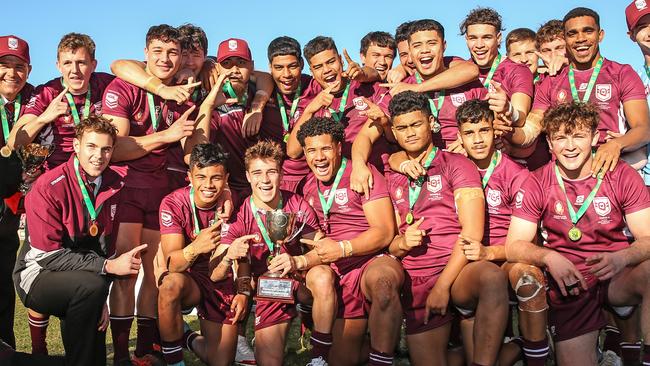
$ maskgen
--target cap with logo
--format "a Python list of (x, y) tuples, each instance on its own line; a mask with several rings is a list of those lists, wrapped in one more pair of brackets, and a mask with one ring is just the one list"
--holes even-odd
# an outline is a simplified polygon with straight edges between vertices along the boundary
[(233, 38), (228, 39), (223, 41), (219, 44), (217, 52), (217, 62), (221, 62), (226, 59), (230, 57), (239, 57), (248, 61), (252, 61), (251, 52), (247, 43), (245, 40)]
[(636, 0), (629, 4), (626, 9), (625, 12), (628, 29), (630, 31), (634, 28), (642, 17), (650, 13), (650, 7), (648, 5), (646, 0)]
[(7, 36), (0, 36), (0, 57), (5, 56), (11, 55), (17, 57), (22, 60), (29, 64), (30, 63), (29, 46), (27, 42), (22, 39), (18, 37), (13, 35)]

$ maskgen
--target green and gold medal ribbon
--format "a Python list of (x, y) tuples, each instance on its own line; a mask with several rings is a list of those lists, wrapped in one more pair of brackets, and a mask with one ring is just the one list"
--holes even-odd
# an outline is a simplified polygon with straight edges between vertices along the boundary
[[(265, 226), (258, 212), (258, 209), (254, 203), (252, 194), (249, 200), (251, 209), (257, 225), (268, 248), (272, 256), (274, 249), (275, 243), (272, 242), (269, 236)], [(278, 209), (282, 209), (283, 205), (282, 197), (280, 192), (277, 193), (281, 196), (280, 197), (278, 205)]]
[(596, 184), (590, 193), (580, 207), (577, 213), (575, 211), (572, 204), (568, 198), (560, 171), (557, 165), (555, 165), (555, 174), (559, 185), (565, 197), (570, 217), (572, 223), (572, 227), (569, 231), (569, 238), (573, 241), (579, 241), (582, 235), (581, 231), (576, 227), (577, 223), (584, 214), (593, 200), (602, 182), (602, 176), (598, 176)]
[[(416, 180), (409, 179), (409, 211), (406, 216), (405, 220), (407, 224), (411, 225), (414, 221), (413, 210), (421, 191), (422, 187), (424, 183), (424, 177), (421, 177)], [(426, 173), (436, 155), (438, 150), (437, 147), (433, 146), (431, 151), (428, 155), (423, 165), (424, 171)]]
[(283, 139), (285, 143), (288, 141), (290, 128), (289, 121), (294, 116), (297, 109), (301, 94), (302, 86), (300, 82), (294, 95), (289, 115), (287, 115), (285, 106), (282, 95), (279, 91), (276, 92), (276, 96), (282, 120), (283, 128)]
[(318, 182), (317, 184), (318, 194), (322, 209), (325, 221), (327, 221), (329, 216), (329, 212), (334, 202), (335, 192), (337, 189), (347, 164), (347, 158), (343, 157), (339, 168), (336, 175), (327, 200), (326, 201), (321, 191)]
[[(159, 124), (158, 113), (156, 113), (153, 93), (147, 92), (147, 98), (150, 114), (151, 121), (154, 132), (158, 132), (157, 131)], [(161, 107), (161, 111), (162, 113), (162, 109)]]
[(482, 179), (482, 188), (485, 189), (487, 185), (489, 180), (495, 169), (498, 164), (501, 154), (500, 150), (495, 150), (494, 154), (483, 178)]
[(338, 110), (338, 112), (331, 108), (328, 108), (330, 113), (332, 117), (336, 122), (340, 122), (343, 116), (344, 111), (346, 107), (348, 95), (349, 93), (351, 82), (352, 81), (348, 80), (346, 87), (341, 98)]
[[(7, 115), (6, 108), (3, 102), (0, 106), (0, 116), (1, 120), (4, 139), (5, 144), (7, 143), (10, 132), (10, 128)], [(19, 116), (21, 107), (21, 94), (18, 94), (14, 102), (14, 114), (13, 123), (15, 124)]]
[[(195, 236), (199, 234), (201, 230), (196, 212), (196, 207), (194, 199), (194, 190), (192, 186), (190, 186), (189, 198), (191, 206), (193, 218), (193, 231), (195, 235)], [(214, 219), (216, 220), (218, 216), (217, 209), (219, 207), (215, 208), (215, 215)]]
[(485, 88), (489, 88), (490, 81), (492, 80), (493, 76), (501, 61), (502, 55), (498, 53), (492, 64), (487, 76), (483, 84)]
[(75, 173), (77, 178), (78, 184), (82, 194), (84, 204), (89, 214), (91, 222), (93, 223), (89, 229), (90, 234), (93, 236), (97, 236), (97, 227), (95, 222), (102, 207), (101, 205), (96, 211), (94, 205), (91, 199), (85, 184), (82, 179), (81, 175), (79, 171), (79, 162), (77, 157), (75, 155), (73, 166), (74, 164)]
[[(444, 89), (439, 91), (439, 95), (437, 99), (437, 108), (432, 98), (428, 98), (429, 103), (432, 114), (434, 118), (438, 119), (439, 112), (442, 108), (444, 101), (445, 94), (445, 90)], [(417, 83), (420, 84), (423, 82), (421, 75), (417, 72), (416, 71), (415, 75)]]
[(246, 106), (248, 97), (248, 90), (243, 94), (241, 98), (238, 97), (230, 81), (226, 80), (223, 85), (222, 90), (225, 93), (231, 98), (237, 98), (240, 105)]
[[(595, 66), (593, 70), (584, 95), (582, 101), (584, 103), (588, 102), (593, 88), (595, 84), (600, 71), (603, 64), (604, 58), (600, 57)], [(576, 87), (574, 70), (573, 65), (569, 66), (568, 76), (572, 97), (575, 102), (580, 102), (578, 91)]]

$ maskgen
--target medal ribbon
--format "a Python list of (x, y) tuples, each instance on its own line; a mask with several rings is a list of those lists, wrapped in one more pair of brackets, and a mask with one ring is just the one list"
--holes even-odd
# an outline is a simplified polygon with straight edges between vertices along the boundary
[[(273, 254), (274, 247), (275, 243), (272, 242), (258, 212), (258, 209), (254, 203), (252, 194), (249, 201), (251, 209), (257, 225), (270, 252)], [(278, 205), (278, 209), (282, 209), (283, 205), (281, 193), (280, 193), (280, 199)]]
[[(595, 66), (593, 70), (584, 95), (582, 101), (584, 103), (588, 102), (591, 93), (601, 69), (604, 59), (603, 57), (600, 57)], [(574, 67), (570, 64), (568, 73), (568, 77), (570, 85), (572, 97), (575, 102), (580, 102), (578, 92), (575, 83)]]
[[(80, 122), (80, 116), (76, 107), (73, 96), (69, 91), (65, 95), (70, 108), (75, 125), (78, 125)], [(91, 97), (91, 90), (90, 85), (86, 93), (83, 112), (83, 115), (86, 119), (90, 115)]]
[[(437, 108), (432, 98), (428, 98), (429, 103), (432, 114), (437, 120), (439, 113), (439, 112), (442, 108), (444, 101), (445, 94), (445, 90), (444, 89), (439, 91), (439, 95), (437, 99), (437, 102), (438, 106)], [(418, 84), (421, 84), (423, 80), (418, 72), (415, 73), (416, 80)]]
[(644, 68), (646, 73), (646, 75), (650, 80), (650, 66), (649, 66), (646, 64), (644, 64)]
[(482, 180), (482, 188), (485, 189), (489, 180), (495, 169), (498, 163), (501, 153), (499, 150), (496, 150), (490, 163)]
[[(148, 92), (147, 93), (147, 97), (151, 120), (154, 132), (158, 132), (157, 131), (159, 125), (158, 116), (155, 109), (154, 97), (152, 93)], [(161, 113), (162, 111), (162, 106), (161, 108)]]
[(593, 200), (602, 182), (602, 178), (599, 174), (596, 184), (588, 196), (580, 207), (577, 213), (575, 211), (572, 204), (567, 196), (562, 177), (559, 169), (557, 165), (555, 165), (555, 172), (556, 178), (561, 189), (565, 196), (567, 206), (574, 228), (581, 217), (582, 217)]
[(246, 106), (248, 97), (248, 90), (243, 94), (241, 98), (239, 98), (234, 90), (230, 81), (226, 80), (222, 88), (223, 93), (227, 93), (230, 98), (236, 98), (238, 99), (238, 103), (244, 106)]
[(502, 55), (498, 52), (497, 56), (493, 62), (486, 78), (483, 84), (485, 88), (489, 88), (489, 84), (492, 79), (497, 68), (501, 61)]
[[(409, 212), (412, 212), (415, 204), (420, 194), (423, 183), (424, 177), (421, 177), (414, 181), (409, 178)], [(434, 146), (431, 151), (428, 155), (424, 163), (423, 167), (426, 173), (437, 153), (438, 148)]]
[(289, 123), (289, 119), (295, 115), (300, 98), (302, 85), (300, 83), (294, 95), (289, 115), (287, 115), (285, 105), (281, 93), (277, 92), (276, 95), (284, 130), (284, 135), (288, 134), (290, 128)]
[(82, 195), (84, 204), (89, 214), (90, 218), (92, 222), (96, 221), (98, 214), (101, 210), (102, 206), (100, 206), (96, 211), (92, 201), (90, 198), (88, 191), (84, 182), (83, 181), (79, 171), (79, 161), (75, 155), (74, 162), (74, 167), (77, 179)]
[[(192, 186), (190, 186), (189, 198), (191, 206), (193, 218), (193, 231), (195, 235), (199, 234), (201, 230), (199, 224), (198, 218), (196, 214), (196, 208), (193, 195), (194, 195), (194, 190)], [(215, 220), (217, 217), (217, 209), (215, 209)]]
[[(4, 139), (5, 144), (7, 143), (10, 132), (7, 113), (6, 112), (6, 108), (3, 102), (0, 106), (0, 116), (1, 120)], [(21, 107), (21, 96), (19, 93), (14, 102), (14, 116), (13, 123), (15, 124), (19, 116)]]
[(335, 193), (337, 189), (347, 164), (347, 159), (343, 156), (341, 163), (341, 165), (338, 170), (329, 195), (327, 201), (325, 199), (320, 189), (320, 187), (317, 182), (318, 193), (325, 220), (327, 220), (329, 213), (334, 201)]
[(348, 80), (346, 87), (341, 98), (338, 112), (331, 108), (332, 107), (328, 108), (330, 113), (331, 113), (332, 117), (336, 122), (340, 122), (341, 118), (343, 117), (343, 113), (345, 109), (347, 102), (347, 100), (351, 83), (351, 82), (352, 81)]

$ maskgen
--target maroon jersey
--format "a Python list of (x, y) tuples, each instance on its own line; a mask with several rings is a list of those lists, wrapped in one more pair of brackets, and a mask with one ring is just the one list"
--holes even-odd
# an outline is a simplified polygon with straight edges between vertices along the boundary
[[(591, 286), (596, 280), (585, 263), (585, 259), (597, 253), (617, 251), (629, 247), (629, 239), (626, 235), (625, 215), (650, 207), (650, 195), (639, 174), (623, 161), (619, 161), (614, 171), (605, 174), (601, 185), (592, 202), (576, 226), (582, 233), (582, 238), (578, 241), (571, 241), (567, 234), (573, 226), (567, 208), (567, 201), (556, 179), (554, 162), (550, 162), (530, 175), (517, 194), (513, 216), (536, 223), (541, 222), (545, 240), (544, 245), (560, 253), (573, 262)], [(563, 179), (567, 197), (577, 212), (598, 181), (590, 176), (579, 180)]]
[[(72, 114), (70, 112), (57, 118), (42, 128), (34, 142), (45, 145), (54, 145), (54, 151), (46, 161), (45, 168), (49, 170), (67, 161), (73, 152), (72, 142), (75, 134), (74, 130), (75, 124)], [(54, 98), (60, 94), (64, 89), (62, 82), (62, 78), (58, 77), (49, 81), (45, 84), (38, 86), (34, 91), (30, 100), (25, 109), (24, 114), (29, 114), (39, 116), (45, 111)], [(114, 78), (114, 76), (106, 73), (96, 72), (91, 74), (90, 83), (90, 114), (102, 115), (102, 97), (105, 89)], [(83, 118), (86, 93), (76, 95), (72, 95), (75, 105), (80, 117)], [(67, 99), (63, 100), (67, 103)]]
[[(190, 244), (195, 238), (192, 205), (190, 199), (190, 186), (175, 190), (164, 198), (160, 205), (160, 234), (182, 234), (186, 245)], [(215, 207), (204, 209), (196, 207), (195, 212), (199, 226), (199, 230), (204, 230), (220, 218), (216, 217)], [(191, 271), (200, 271), (207, 274), (210, 254), (200, 254), (191, 266)]]
[[(415, 220), (426, 217), (419, 229), (425, 230), (426, 234), (422, 240), (422, 245), (414, 248), (402, 259), (402, 266), (413, 276), (432, 276), (441, 273), (450, 258), (454, 246), (461, 231), (455, 204), (454, 191), (461, 188), (481, 188), (481, 180), (476, 167), (472, 162), (462, 155), (439, 150), (427, 171), (424, 183), (413, 209)], [(409, 211), (409, 179), (403, 174), (395, 173), (388, 176), (388, 187), (396, 212), (401, 217), (399, 231), (403, 234), (408, 226), (404, 219)]]
[[(504, 245), (510, 223), (510, 221), (515, 202), (515, 197), (521, 186), (530, 173), (522, 166), (505, 154), (501, 154), (501, 158), (488, 181), (487, 185), (484, 189), (486, 201), (486, 223), (484, 229), (483, 243), (486, 245)], [(485, 175), (487, 170), (478, 169), (482, 180)]]
[[(105, 88), (102, 111), (105, 114), (128, 119), (130, 124), (129, 135), (138, 137), (155, 133), (151, 118), (147, 98), (147, 91), (118, 78), (116, 78)], [(136, 159), (115, 164), (127, 167), (126, 183), (127, 187), (140, 188), (162, 188), (168, 185), (165, 169), (167, 165), (166, 152), (168, 146), (164, 146)], [(179, 106), (175, 101), (166, 101), (158, 96), (154, 96), (155, 113), (158, 117), (158, 132), (167, 129), (190, 106), (186, 104)]]
[[(365, 203), (388, 196), (385, 179), (373, 165), (368, 165), (373, 177), (374, 185), (370, 192), (368, 199), (350, 189), (350, 175), (352, 171), (352, 164), (349, 160), (335, 192), (329, 192), (333, 182), (327, 185), (319, 181), (311, 173), (307, 178), (302, 191), (305, 198), (314, 209), (327, 237), (335, 241), (344, 240), (350, 240), (369, 229), (368, 223), (363, 208)], [(353, 269), (360, 267), (380, 252), (365, 255), (343, 258), (331, 264), (333, 268), (339, 275), (343, 275)], [(336, 194), (328, 216), (327, 225), (323, 215), (323, 211), (319, 197), (319, 187), (326, 201), (330, 194)]]
[[(599, 134), (599, 145), (605, 142), (606, 132), (610, 130), (617, 133), (625, 133), (629, 127), (625, 118), (622, 107), (623, 103), (632, 100), (646, 100), (645, 89), (640, 78), (631, 66), (605, 59), (588, 101), (600, 107), (600, 121), (598, 126)], [(532, 109), (538, 109), (544, 111), (556, 104), (573, 101), (568, 76), (569, 67), (565, 67), (555, 76), (549, 76), (537, 84), (535, 97)], [(580, 100), (584, 97), (593, 69), (581, 70), (574, 70), (576, 86)]]
[[(368, 118), (360, 114), (360, 112), (367, 110), (368, 106), (363, 99), (365, 97), (380, 108), (389, 117), (388, 107), (391, 97), (386, 88), (380, 87), (378, 83), (361, 83), (352, 79), (350, 86), (349, 92), (344, 110), (340, 121), (345, 128), (345, 140), (342, 145), (342, 152), (344, 157), (351, 158), (351, 151), (352, 145), (356, 137), (366, 122)], [(382, 135), (374, 144), (368, 161), (377, 168), (381, 173), (390, 169), (388, 162), (389, 155), (396, 151), (395, 145), (390, 144)], [(343, 92), (342, 90), (334, 95), (330, 108), (339, 113)], [(320, 117), (329, 117), (333, 115), (328, 108), (322, 108), (314, 115)], [(312, 83), (315, 95), (320, 92), (323, 88), (315, 81)]]
[[(514, 93), (522, 93), (527, 95), (532, 98), (534, 97), (533, 77), (532, 73), (526, 65), (517, 63), (509, 59), (502, 55), (502, 59), (494, 73), (492, 80), (501, 84), (508, 97), (511, 98)], [(483, 84), (489, 73), (491, 66), (479, 70), (479, 79), (482, 85)]]
[[(229, 245), (236, 239), (245, 235), (256, 234), (260, 240), (252, 242), (249, 248), (249, 259), (251, 263), (251, 272), (255, 277), (263, 274), (268, 270), (267, 259), (271, 253), (260, 231), (252, 211), (250, 204), (250, 195), (242, 204), (235, 218), (230, 221), (222, 230), (222, 234), (221, 243)], [(285, 191), (280, 191), (282, 195), (283, 211), (296, 213), (301, 212), (302, 218), (298, 220), (297, 230), (305, 222), (304, 229), (291, 241), (282, 245), (281, 252), (285, 252), (291, 255), (302, 255), (302, 249), (299, 239), (303, 236), (312, 233), (319, 229), (318, 221), (314, 211), (301, 196), (291, 192)], [(266, 219), (265, 211), (257, 209), (263, 223)]]
[[(260, 131), (260, 138), (273, 140), (281, 144), (286, 150), (286, 144), (284, 141), (284, 129), (280, 109), (277, 102), (277, 88), (269, 99), (264, 109), (263, 122)], [(314, 89), (312, 79), (309, 75), (301, 75), (301, 95), (294, 115), (289, 117), (293, 100), (293, 96), (287, 96), (281, 94), (288, 118), (289, 126), (289, 133), (292, 129), (304, 110), (317, 94), (314, 94)], [(283, 178), (292, 181), (298, 181), (304, 178), (310, 171), (303, 155), (297, 159), (285, 157), (282, 168), (283, 174)]]
[[(20, 109), (18, 113), (18, 118), (22, 117), (25, 113), (26, 109), (26, 106), (31, 99), (34, 89), (33, 85), (26, 83), (19, 93), (16, 99), (20, 96)], [(10, 131), (14, 125), (17, 120), (14, 120), (15, 114), (15, 100), (9, 101), (4, 98), (5, 97), (0, 96), (0, 104), (4, 105), (4, 106), (8, 120), (8, 127)], [(4, 132), (0, 129), (0, 147), (3, 147), (5, 145), (5, 141), (10, 136), (4, 136)]]

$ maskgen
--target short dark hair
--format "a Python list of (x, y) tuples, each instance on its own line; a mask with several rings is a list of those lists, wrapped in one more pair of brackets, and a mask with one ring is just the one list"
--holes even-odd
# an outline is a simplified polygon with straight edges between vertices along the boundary
[(436, 31), (444, 41), (445, 35), (445, 31), (443, 25), (437, 21), (432, 19), (423, 19), (412, 22), (408, 30), (407, 38), (410, 42), (410, 37), (414, 34), (421, 31)]
[(390, 102), (388, 107), (391, 118), (394, 118), (400, 115), (416, 111), (420, 111), (428, 116), (431, 115), (431, 112), (428, 99), (424, 94), (411, 91), (404, 91), (394, 96)]
[(565, 133), (570, 133), (580, 128), (586, 128), (592, 132), (596, 132), (600, 118), (600, 108), (594, 104), (590, 103), (574, 102), (568, 102), (553, 106), (544, 113), (544, 129), (548, 136), (552, 136), (552, 134), (558, 132), (564, 126)]
[(191, 152), (189, 165), (190, 171), (195, 166), (200, 169), (211, 166), (221, 165), (227, 170), (227, 165), (228, 155), (219, 144), (207, 143), (202, 143), (194, 146)]
[(272, 62), (273, 58), (277, 56), (294, 56), (299, 60), (297, 61), (302, 61), (302, 57), (301, 50), (299, 42), (295, 39), (287, 36), (282, 36), (276, 38), (269, 43), (267, 51), (267, 54), (269, 62)]
[(568, 12), (564, 17), (562, 21), (563, 26), (565, 26), (567, 22), (571, 19), (584, 16), (592, 17), (600, 30), (600, 18), (597, 12), (589, 8), (583, 7), (576, 7)]
[(181, 35), (182, 41), (182, 48), (185, 50), (191, 50), (195, 51), (201, 49), (203, 50), (204, 56), (206, 56), (208, 51), (208, 40), (206, 34), (202, 28), (192, 24), (188, 23), (181, 25), (178, 29)]
[(360, 53), (365, 55), (369, 47), (374, 44), (379, 47), (388, 48), (392, 50), (394, 56), (396, 52), (396, 44), (395, 40), (392, 35), (386, 32), (380, 31), (375, 31), (367, 34), (361, 39), (360, 44)]
[(344, 141), (345, 133), (343, 125), (332, 118), (322, 117), (312, 117), (301, 126), (297, 134), (298, 141), (303, 148), (305, 145), (305, 138), (323, 135), (330, 135), (334, 141), (340, 143)]
[(477, 7), (470, 12), (463, 21), (460, 26), (460, 35), (466, 35), (468, 26), (476, 24), (486, 24), (494, 26), (497, 33), (501, 31), (505, 30), (502, 26), (502, 18), (500, 14), (495, 10), (491, 8), (487, 7)]
[(306, 60), (310, 63), (311, 58), (317, 54), (324, 51), (329, 50), (333, 50), (338, 55), (338, 51), (336, 45), (333, 39), (329, 37), (321, 36), (317, 36), (308, 42), (304, 47), (303, 53), (304, 53)]
[(175, 42), (182, 46), (182, 38), (181, 34), (178, 29), (167, 24), (161, 24), (159, 25), (151, 26), (148, 31), (146, 35), (146, 46), (149, 46), (153, 40), (159, 40), (166, 43), (169, 42)]
[(91, 37), (85, 34), (76, 33), (72, 32), (64, 35), (61, 39), (58, 45), (57, 50), (57, 59), (59, 58), (59, 54), (63, 51), (71, 51), (73, 52), (81, 48), (85, 48), (90, 55), (92, 60), (95, 60), (95, 56), (96, 46), (94, 42)]
[(536, 41), (536, 33), (532, 29), (526, 28), (517, 28), (508, 33), (506, 40), (506, 51), (509, 52), (510, 45), (515, 42), (532, 41), (534, 44)]
[(281, 146), (276, 142), (268, 140), (262, 140), (251, 146), (247, 149), (244, 155), (245, 166), (247, 170), (254, 159), (270, 159), (276, 162), (279, 168), (281, 168), (284, 156), (284, 153)]
[(111, 121), (104, 117), (92, 113), (88, 116), (83, 118), (79, 123), (74, 129), (75, 133), (75, 138), (81, 140), (82, 136), (87, 132), (94, 132), (98, 133), (107, 134), (111, 136), (114, 145), (116, 141), (117, 137), (117, 128), (111, 124)]
[(456, 111), (455, 115), (458, 126), (464, 123), (478, 123), (482, 121), (487, 121), (492, 122), (494, 119), (494, 114), (492, 110), (490, 110), (489, 102), (487, 100), (471, 99), (464, 102)]
[(536, 34), (536, 46), (539, 51), (541, 44), (545, 43), (550, 42), (556, 39), (564, 39), (564, 30), (563, 21), (556, 19), (552, 19), (541, 25)]
[(408, 21), (399, 25), (396, 29), (395, 35), (395, 39), (396, 43), (399, 43), (403, 41), (408, 41), (409, 33), (409, 29), (410, 27), (413, 23), (413, 21)]

